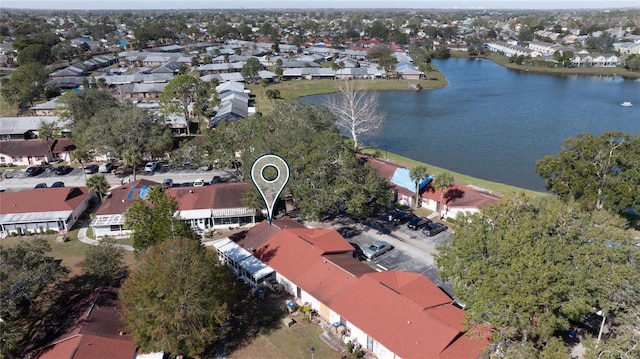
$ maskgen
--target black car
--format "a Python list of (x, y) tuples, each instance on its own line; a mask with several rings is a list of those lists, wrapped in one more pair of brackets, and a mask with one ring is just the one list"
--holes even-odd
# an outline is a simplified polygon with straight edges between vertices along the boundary
[(55, 182), (51, 185), (51, 188), (59, 188), (64, 187), (64, 183), (59, 181)]
[(40, 183), (36, 184), (34, 188), (38, 189), (41, 188), (47, 188), (47, 184), (45, 183)]
[(414, 230), (418, 230), (433, 222), (431, 220), (425, 217), (415, 217), (408, 222), (407, 225), (408, 228)]
[(438, 222), (432, 222), (424, 227), (421, 232), (427, 236), (434, 236), (442, 232), (447, 231), (448, 227), (442, 223)]
[(394, 211), (389, 214), (389, 219), (392, 223), (399, 224), (403, 224), (408, 222), (414, 218), (415, 216), (414, 214), (410, 212), (398, 211)]
[(65, 175), (71, 172), (73, 169), (72, 167), (65, 165), (60, 166), (56, 167), (54, 171), (56, 175)]
[(40, 174), (45, 170), (43, 166), (30, 166), (32, 167), (28, 167), (25, 172), (26, 176), (33, 177), (31, 176), (36, 176)]
[(227, 182), (227, 179), (220, 176), (213, 176), (213, 177), (210, 183), (212, 184), (219, 183)]
[(92, 174), (98, 172), (99, 168), (99, 166), (95, 164), (89, 164), (84, 167), (84, 173), (88, 174)]

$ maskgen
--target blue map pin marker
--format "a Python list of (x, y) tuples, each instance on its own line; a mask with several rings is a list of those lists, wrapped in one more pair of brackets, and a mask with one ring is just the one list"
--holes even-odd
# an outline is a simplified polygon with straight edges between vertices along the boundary
[[(290, 173), (288, 164), (279, 156), (271, 154), (267, 154), (256, 159), (253, 164), (250, 173), (252, 181), (261, 195), (266, 205), (268, 218), (270, 225), (273, 219), (273, 210), (278, 197), (288, 182)], [(269, 175), (265, 177), (265, 171), (276, 171), (274, 176)]]

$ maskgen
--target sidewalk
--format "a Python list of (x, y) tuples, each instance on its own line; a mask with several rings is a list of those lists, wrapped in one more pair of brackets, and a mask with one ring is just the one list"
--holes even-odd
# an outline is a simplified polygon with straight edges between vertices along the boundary
[[(85, 223), (79, 230), (78, 233), (78, 238), (81, 242), (92, 245), (99, 245), (100, 241), (93, 239), (89, 238), (86, 234), (88, 228)], [(133, 251), (134, 249), (133, 247), (129, 245), (119, 244), (115, 244), (116, 247), (127, 251)]]

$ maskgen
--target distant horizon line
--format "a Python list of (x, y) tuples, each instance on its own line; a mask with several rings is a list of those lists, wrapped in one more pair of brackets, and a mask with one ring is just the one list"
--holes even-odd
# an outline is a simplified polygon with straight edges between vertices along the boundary
[(93, 8), (89, 9), (75, 8), (57, 8), (23, 7), (5, 7), (0, 4), (0, 9), (7, 10), (23, 10), (46, 11), (150, 11), (201, 10), (289, 10), (367, 10), (371, 11), (376, 10), (533, 10), (540, 11), (565, 10), (640, 10), (640, 6), (598, 7), (578, 7), (572, 8), (560, 7), (556, 8), (516, 7), (510, 8), (504, 7), (374, 7), (370, 8), (356, 7), (244, 7), (208, 7), (204, 8), (194, 7), (188, 7), (182, 8), (178, 7), (172, 8)]

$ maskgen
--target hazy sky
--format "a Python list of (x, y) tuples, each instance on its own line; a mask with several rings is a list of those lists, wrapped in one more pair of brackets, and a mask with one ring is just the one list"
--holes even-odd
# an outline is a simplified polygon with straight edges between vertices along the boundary
[(605, 9), (625, 7), (631, 7), (640, 8), (640, 0), (510, 0), (424, 0), (420, 1), (414, 0), (324, 0), (207, 0), (77, 0), (0, 0), (0, 8), (57, 9), (93, 10), (98, 9), (225, 9), (254, 8), (258, 9), (271, 8), (483, 8), (558, 9), (599, 8)]

